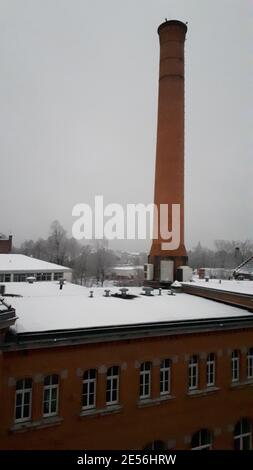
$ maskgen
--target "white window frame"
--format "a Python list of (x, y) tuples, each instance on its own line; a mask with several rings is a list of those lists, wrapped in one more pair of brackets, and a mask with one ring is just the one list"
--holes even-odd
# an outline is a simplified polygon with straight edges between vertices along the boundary
[(239, 350), (236, 349), (232, 351), (231, 358), (232, 379), (232, 383), (234, 383), (239, 382), (240, 378), (240, 354)]
[[(171, 361), (169, 358), (165, 358), (167, 359), (162, 360), (160, 367), (160, 396), (169, 395), (171, 392)], [(168, 362), (168, 365), (166, 365), (166, 362)]]
[(210, 353), (207, 355), (206, 368), (206, 383), (207, 387), (215, 386), (215, 382), (216, 376), (215, 378), (216, 372), (216, 360), (215, 355), (214, 353)]
[[(45, 376), (44, 380), (49, 377), (50, 377), (50, 383), (46, 385), (44, 383), (43, 392), (43, 417), (57, 416), (58, 415), (59, 403), (59, 376), (56, 374), (51, 374), (53, 375)], [(52, 398), (53, 390), (56, 390), (56, 411), (51, 412), (52, 402)], [(44, 404), (45, 402), (49, 402), (49, 410), (51, 410), (47, 413), (44, 412)], [(57, 384), (52, 384), (53, 376), (57, 376), (58, 380)], [(45, 395), (46, 391), (49, 391), (49, 399), (45, 401)]]
[[(96, 408), (96, 402), (97, 374), (97, 370), (95, 369), (90, 369), (85, 371), (83, 375), (82, 390), (82, 408), (83, 410), (92, 409)], [(83, 402), (84, 396), (87, 396), (87, 405), (83, 405)], [(95, 377), (93, 378), (90, 377), (91, 373), (91, 371), (95, 371)], [(94, 386), (94, 393), (91, 393), (91, 387), (92, 383)], [(91, 399), (91, 396), (94, 396), (94, 403), (90, 403)], [(84, 386), (87, 385), (87, 393), (84, 393)], [(84, 378), (86, 373), (88, 378)]]
[(243, 432), (242, 429), (243, 421), (241, 418), (240, 423), (240, 434), (236, 435), (234, 435), (234, 441), (239, 440), (239, 449), (237, 450), (244, 450), (243, 445), (243, 440), (245, 437), (249, 437), (250, 441), (250, 446), (249, 450), (252, 450), (252, 425), (250, 422), (250, 431), (248, 432)]
[(199, 360), (197, 355), (192, 355), (189, 360), (188, 367), (188, 389), (190, 390), (194, 390), (198, 389), (199, 383)]
[[(107, 406), (117, 404), (119, 401), (119, 367), (117, 366), (113, 366), (109, 368), (108, 368), (107, 372), (106, 389), (106, 396), (109, 391), (110, 398), (108, 401), (106, 398), (106, 404)], [(116, 399), (112, 400), (113, 393), (116, 389)], [(117, 369), (117, 373), (113, 372), (116, 367)], [(116, 386), (115, 388), (114, 384), (116, 380)]]
[[(145, 361), (147, 362), (143, 362), (140, 366), (140, 386), (139, 397), (142, 401), (142, 399), (147, 399), (151, 397), (151, 377), (152, 365), (150, 361)], [(148, 391), (149, 392), (145, 393), (145, 388), (148, 387)]]
[(253, 347), (252, 347), (248, 349), (247, 354), (247, 379), (253, 379)]
[[(211, 433), (207, 430), (202, 429), (196, 433), (198, 435), (199, 445), (196, 447), (191, 447), (191, 450), (204, 450), (208, 449), (211, 450), (212, 448), (212, 437)], [(202, 441), (203, 431), (208, 431), (210, 436), (210, 442), (208, 443), (203, 444)]]
[[(32, 379), (28, 378), (24, 378), (24, 379), (18, 379), (17, 382), (21, 381), (22, 380), (23, 384), (23, 388), (16, 389), (15, 396), (15, 411), (14, 420), (17, 424), (18, 423), (29, 421), (31, 420), (32, 408)], [(25, 394), (29, 392), (29, 415), (25, 417), (24, 416), (24, 407), (26, 406), (24, 402)], [(21, 410), (21, 418), (16, 418), (16, 413), (17, 407), (22, 409)], [(25, 384), (26, 379), (27, 380), (31, 380), (31, 386), (26, 388)], [(17, 405), (17, 396), (21, 394), (21, 405)]]

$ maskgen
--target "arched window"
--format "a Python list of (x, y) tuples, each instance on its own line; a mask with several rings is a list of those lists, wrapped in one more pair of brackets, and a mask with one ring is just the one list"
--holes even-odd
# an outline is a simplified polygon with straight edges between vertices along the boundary
[(253, 377), (253, 347), (252, 347), (248, 349), (247, 354), (247, 377), (248, 379), (252, 379)]
[(195, 433), (192, 438), (191, 443), (191, 449), (194, 450), (210, 450), (212, 446), (212, 436), (209, 430), (205, 429), (201, 429), (201, 430)]
[(165, 395), (170, 393), (171, 389), (171, 360), (169, 359), (165, 359), (161, 362), (160, 369), (160, 395)]
[(189, 390), (193, 390), (198, 388), (198, 356), (196, 355), (194, 355), (190, 357), (188, 367), (188, 384)]
[(43, 416), (46, 417), (57, 415), (58, 411), (59, 389), (59, 379), (58, 375), (54, 374), (53, 375), (49, 375), (44, 378), (43, 402)]
[(86, 371), (85, 371), (83, 375), (83, 380), (82, 399), (82, 408), (85, 409), (95, 408), (96, 406), (96, 369), (90, 369)]
[(150, 398), (151, 394), (151, 362), (147, 361), (147, 362), (142, 363), (140, 367), (140, 399), (143, 399)]
[(232, 382), (237, 382), (239, 381), (240, 373), (240, 351), (236, 349), (232, 351), (231, 361), (232, 377)]
[(16, 383), (15, 406), (15, 422), (22, 422), (27, 421), (31, 419), (32, 399), (32, 379), (30, 378), (18, 379)]
[(215, 385), (215, 355), (214, 353), (210, 353), (207, 355), (206, 368), (206, 381), (207, 387), (210, 387)]
[(234, 449), (237, 450), (248, 450), (252, 449), (252, 424), (250, 420), (246, 418), (242, 418), (241, 420), (236, 423), (234, 430)]
[(117, 366), (112, 366), (114, 367), (110, 367), (107, 371), (107, 375), (106, 396), (106, 405), (110, 405), (118, 403), (119, 395), (119, 367)]

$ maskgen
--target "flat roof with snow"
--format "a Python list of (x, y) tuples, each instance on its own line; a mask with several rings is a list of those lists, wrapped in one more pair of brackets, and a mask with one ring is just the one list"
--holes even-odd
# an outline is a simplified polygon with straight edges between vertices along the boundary
[(19, 254), (0, 254), (0, 273), (9, 273), (16, 272), (14, 273), (23, 272), (21, 273), (30, 272), (64, 272), (71, 271), (71, 269), (67, 267), (48, 262), (31, 257), (25, 255)]
[(221, 282), (216, 279), (209, 279), (208, 282), (202, 279), (195, 278), (190, 282), (185, 282), (182, 284), (186, 285), (199, 287), (211, 289), (216, 289), (221, 291), (237, 293), (249, 295), (253, 295), (253, 281), (247, 280), (240, 281), (238, 280), (221, 280)]
[[(89, 297), (90, 288), (69, 283), (65, 283), (61, 291), (57, 282), (36, 282), (32, 284), (20, 282), (16, 283), (7, 283), (5, 300), (16, 309), (17, 320), (14, 328), (17, 334), (37, 332), (47, 332), (59, 330), (68, 330), (120, 326), (124, 325), (157, 324), (161, 322), (186, 322), (193, 319), (195, 322), (212, 319), (224, 319), (246, 317), (253, 320), (253, 315), (246, 310), (203, 298), (183, 293), (175, 295), (168, 295), (167, 291), (163, 291), (162, 295), (158, 295), (158, 291), (154, 291), (154, 296), (143, 296), (141, 288), (130, 288), (128, 292), (137, 296), (132, 299), (127, 299), (104, 296), (104, 288), (93, 288), (94, 298)], [(119, 292), (118, 288), (112, 287), (111, 293)]]

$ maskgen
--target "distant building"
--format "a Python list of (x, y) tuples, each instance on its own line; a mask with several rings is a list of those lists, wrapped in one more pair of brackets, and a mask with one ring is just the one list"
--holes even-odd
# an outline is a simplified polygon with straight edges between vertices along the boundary
[(207, 277), (215, 279), (232, 279), (233, 275), (233, 269), (221, 268), (210, 268), (206, 267), (206, 268), (201, 267), (203, 268), (198, 268), (197, 271), (199, 278), (200, 279), (204, 279)]
[(36, 281), (55, 281), (62, 278), (71, 282), (72, 276), (72, 271), (70, 268), (40, 260), (35, 258), (20, 254), (0, 254), (0, 282), (4, 283), (11, 282), (22, 282), (26, 281), (28, 277), (34, 277)]
[(12, 235), (10, 235), (8, 239), (1, 235), (0, 236), (0, 253), (2, 254), (11, 253), (12, 249)]
[(144, 268), (142, 265), (140, 266), (122, 265), (124, 266), (118, 266), (110, 268), (108, 268), (107, 273), (107, 277), (112, 279), (113, 280), (114, 280), (120, 284), (129, 285), (134, 285), (138, 286), (143, 284), (144, 274)]

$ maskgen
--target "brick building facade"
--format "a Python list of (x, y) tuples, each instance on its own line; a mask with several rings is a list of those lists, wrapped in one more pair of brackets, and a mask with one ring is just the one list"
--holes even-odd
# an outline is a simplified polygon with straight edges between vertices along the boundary
[[(0, 449), (73, 449), (77, 448), (96, 449), (188, 449), (205, 446), (216, 449), (250, 448), (252, 444), (253, 398), (253, 315), (243, 310), (228, 306), (231, 310), (231, 316), (209, 316), (200, 320), (193, 319), (190, 314), (188, 320), (153, 322), (121, 325), (46, 331), (23, 332), (18, 330), (7, 333), (1, 346), (0, 365)], [(177, 298), (187, 296), (197, 302), (202, 301), (206, 307), (223, 306), (213, 301), (178, 293)], [(124, 302), (132, 308), (129, 300), (104, 299), (103, 303), (109, 302), (120, 310)], [(133, 302), (160, 301), (160, 297), (149, 299), (134, 299)], [(169, 304), (170, 298), (164, 294), (162, 302)], [(83, 315), (87, 315), (87, 303), (83, 302)], [(95, 303), (98, 299), (86, 299)]]

